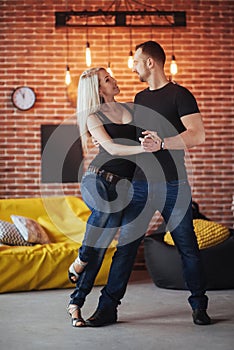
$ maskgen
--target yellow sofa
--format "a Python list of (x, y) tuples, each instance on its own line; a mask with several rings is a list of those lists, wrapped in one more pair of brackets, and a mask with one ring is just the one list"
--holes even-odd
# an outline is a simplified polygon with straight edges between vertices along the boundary
[[(46, 244), (36, 244), (32, 246), (13, 246), (0, 244), (0, 293), (20, 291), (38, 290), (60, 288), (74, 288), (74, 284), (69, 283), (67, 270), (69, 266), (76, 257), (84, 235), (86, 224), (90, 211), (82, 200), (76, 197), (68, 196), (63, 197), (31, 198), (0, 199), (0, 220), (12, 223), (11, 219), (11, 215), (18, 215), (33, 219), (42, 227), (49, 237), (50, 243)], [(101, 269), (95, 281), (95, 285), (102, 285), (106, 283), (109, 270), (112, 258), (115, 249), (114, 245), (108, 249)]]

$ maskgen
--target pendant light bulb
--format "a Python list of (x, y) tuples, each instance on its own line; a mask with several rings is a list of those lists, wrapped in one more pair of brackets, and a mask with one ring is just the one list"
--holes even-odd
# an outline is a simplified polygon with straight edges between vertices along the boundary
[(178, 69), (175, 57), (175, 56), (173, 53), (171, 62), (170, 67), (170, 72), (172, 76), (176, 75), (178, 73)]
[(129, 52), (128, 63), (128, 68), (131, 69), (133, 68), (133, 52), (131, 51)]
[(108, 73), (109, 73), (111, 77), (113, 77), (113, 73), (110, 66), (110, 62), (108, 62), (108, 64), (107, 69), (106, 69)]
[(71, 80), (70, 69), (68, 65), (66, 67), (65, 80), (65, 84), (68, 86), (71, 82)]
[(89, 42), (86, 42), (86, 63), (87, 67), (90, 67), (92, 62), (91, 57), (91, 53), (90, 46)]

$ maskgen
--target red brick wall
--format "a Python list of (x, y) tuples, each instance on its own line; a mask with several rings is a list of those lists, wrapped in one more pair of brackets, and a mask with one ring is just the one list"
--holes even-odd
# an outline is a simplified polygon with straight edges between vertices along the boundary
[[(1, 151), (0, 166), (0, 198), (38, 196), (46, 194), (79, 194), (79, 184), (53, 185), (41, 185), (40, 172), (40, 125), (62, 122), (74, 117), (75, 110), (68, 100), (64, 80), (64, 72), (66, 61), (66, 39), (65, 29), (55, 29), (54, 11), (66, 11), (66, 1), (44, 0), (0, 0), (1, 26), (0, 33), (1, 47), (0, 53), (1, 61), (0, 108), (1, 116), (0, 147)], [(179, 68), (179, 72), (176, 79), (179, 83), (189, 88), (196, 97), (203, 115), (207, 136), (206, 143), (190, 151), (190, 158), (192, 162), (192, 175), (193, 197), (200, 205), (201, 211), (213, 220), (232, 226), (233, 218), (231, 207), (233, 188), (233, 115), (234, 110), (233, 71), (233, 36), (234, 2), (210, 0), (174, 1), (165, 0), (146, 1), (160, 10), (170, 10), (187, 11), (187, 28), (175, 28), (175, 52)], [(113, 70), (121, 88), (120, 101), (132, 100), (135, 93), (145, 87), (127, 67), (127, 58), (129, 50), (129, 29), (111, 28), (111, 61)], [(69, 29), (70, 53), (69, 62), (73, 78), (78, 76), (85, 69), (84, 54), (86, 35), (84, 29)], [(168, 75), (171, 50), (171, 28), (139, 29), (133, 29), (133, 49), (136, 44), (151, 38), (161, 43), (167, 54), (166, 71)], [(93, 65), (106, 65), (108, 60), (107, 28), (91, 28), (88, 33), (93, 56)], [(28, 85), (36, 89), (37, 101), (34, 108), (26, 112), (19, 111), (12, 106), (11, 93), (18, 85)], [(110, 1), (82, 1), (68, 0), (68, 9), (78, 10), (89, 9), (108, 8)]]

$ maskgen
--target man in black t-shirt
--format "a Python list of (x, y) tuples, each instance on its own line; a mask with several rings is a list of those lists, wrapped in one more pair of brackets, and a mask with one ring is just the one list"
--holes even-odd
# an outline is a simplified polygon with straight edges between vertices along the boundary
[(191, 191), (184, 162), (184, 150), (196, 146), (204, 142), (205, 138), (205, 133), (201, 115), (194, 96), (185, 88), (167, 80), (164, 70), (165, 54), (161, 46), (157, 42), (149, 41), (137, 46), (134, 58), (134, 70), (142, 82), (147, 82), (149, 87), (138, 93), (135, 98), (135, 121), (139, 129), (139, 137), (145, 150), (153, 152), (137, 156), (138, 167), (135, 176), (135, 191), (145, 189), (149, 194), (144, 216), (146, 222), (156, 210), (160, 211), (177, 247), (181, 257), (185, 282), (191, 294), (188, 300), (193, 310), (192, 314), (194, 323), (200, 325), (209, 325), (211, 321), (207, 313), (208, 299), (205, 293), (205, 279), (196, 237), (193, 226)]

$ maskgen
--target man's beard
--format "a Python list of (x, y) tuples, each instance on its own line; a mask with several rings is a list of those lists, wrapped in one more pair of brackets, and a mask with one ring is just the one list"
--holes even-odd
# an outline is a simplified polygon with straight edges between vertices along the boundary
[(148, 67), (147, 68), (146, 63), (144, 66), (145, 70), (144, 75), (139, 75), (139, 78), (141, 82), (147, 82), (147, 80), (150, 75), (150, 71)]

